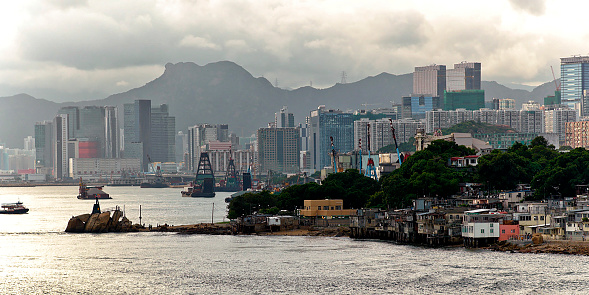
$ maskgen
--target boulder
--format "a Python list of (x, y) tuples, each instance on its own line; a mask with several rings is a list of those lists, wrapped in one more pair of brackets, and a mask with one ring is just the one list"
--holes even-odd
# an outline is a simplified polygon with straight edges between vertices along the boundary
[(120, 231), (120, 218), (121, 218), (123, 213), (119, 210), (115, 210), (113, 213), (113, 215), (109, 223), (108, 230), (111, 231)]
[[(82, 217), (81, 219), (80, 216), (75, 216), (70, 219), (67, 226), (65, 231), (68, 232), (72, 232), (77, 233), (84, 232), (85, 226), (85, 224)], [(89, 219), (89, 213), (88, 215), (87, 213), (88, 217)]]
[(91, 214), (84, 214), (76, 216), (83, 222), (86, 223), (89, 219)]
[(93, 215), (92, 213), (85, 225), (84, 232), (93, 232), (91, 231), (94, 227), (94, 226), (98, 220), (99, 215), (98, 213), (94, 213)]

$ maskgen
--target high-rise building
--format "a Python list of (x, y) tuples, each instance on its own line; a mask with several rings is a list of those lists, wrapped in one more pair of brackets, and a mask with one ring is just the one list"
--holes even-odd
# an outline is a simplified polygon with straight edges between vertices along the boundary
[(105, 133), (104, 154), (104, 158), (120, 158), (119, 130), (118, 115), (118, 111), (117, 107), (107, 106), (105, 109)]
[(485, 107), (484, 96), (484, 90), (458, 90), (456, 91), (444, 91), (443, 108), (445, 110), (455, 110), (461, 108), (469, 110), (477, 110)]
[(59, 115), (64, 114), (62, 115), (67, 115), (68, 123), (68, 138), (76, 138), (76, 133), (80, 128), (79, 121), (80, 123), (80, 117), (79, 108), (75, 106), (66, 106), (68, 107), (63, 107), (57, 111)]
[(294, 124), (294, 116), (292, 113), (288, 113), (288, 110), (286, 106), (283, 106), (283, 107), (279, 112), (275, 113), (275, 127), (280, 128), (291, 127), (295, 127)]
[(450, 69), (446, 70), (446, 91), (471, 90), (475, 89), (477, 90), (481, 89), (481, 63), (475, 62), (462, 62), (454, 65), (454, 69)]
[(439, 97), (425, 96), (424, 95), (420, 96), (402, 97), (402, 118), (411, 119), (421, 119), (425, 118), (425, 112), (429, 111), (442, 108)]
[(561, 102), (572, 109), (579, 109), (575, 107), (580, 105), (580, 116), (589, 116), (589, 104), (587, 92), (589, 89), (589, 56), (572, 56), (574, 57), (561, 58)]
[(443, 97), (443, 92), (446, 88), (446, 65), (431, 65), (429, 66), (415, 67), (415, 70), (413, 74), (413, 91), (412, 96), (421, 96), (423, 95), (431, 97)]
[(331, 142), (330, 138), (333, 138), (334, 148), (338, 153), (345, 153), (353, 150), (354, 145), (353, 140), (353, 113), (345, 113), (339, 110), (328, 110), (322, 105), (316, 110), (311, 111), (307, 121), (308, 122), (309, 148), (312, 163), (311, 164), (314, 170), (320, 170), (325, 167), (331, 165)]
[(188, 157), (189, 161), (186, 165), (190, 171), (196, 171), (200, 157), (201, 150), (203, 151), (202, 147), (210, 142), (218, 141), (221, 142), (229, 142), (228, 124), (222, 124), (217, 125), (209, 124), (199, 124), (188, 128), (187, 139), (188, 144), (187, 149)]
[(176, 135), (175, 128), (175, 117), (169, 116), (168, 105), (163, 104), (158, 107), (151, 109), (151, 142), (150, 153), (149, 155), (152, 162), (175, 162), (175, 143), (176, 145), (175, 136)]
[(36, 154), (35, 167), (39, 170), (44, 170), (37, 173), (49, 174), (49, 170), (53, 168), (53, 153), (52, 151), (53, 147), (52, 143), (53, 133), (53, 123), (50, 121), (46, 121), (42, 122), (37, 122), (35, 125), (35, 156)]
[(28, 137), (24, 138), (24, 150), (31, 151), (35, 150), (35, 138), (32, 136), (26, 136)]
[(137, 158), (141, 159), (141, 167), (142, 171), (148, 171), (149, 161), (147, 157), (151, 154), (151, 138), (152, 134), (151, 129), (151, 100), (136, 100), (131, 104), (124, 104), (124, 137), (125, 143), (124, 158)]
[(270, 170), (285, 173), (299, 173), (299, 158), (300, 154), (299, 137), (299, 130), (295, 127), (282, 127), (280, 128), (261, 128), (257, 130), (258, 146), (258, 161), (262, 173), (266, 173)]
[(69, 128), (68, 119), (68, 114), (58, 114), (53, 121), (53, 131), (52, 133), (53, 137), (52, 142), (53, 146), (53, 174), (56, 179), (63, 179), (69, 176), (69, 172), (68, 168), (69, 164), (68, 141)]
[[(354, 150), (359, 150), (360, 141), (361, 139), (362, 149), (364, 152), (369, 150), (374, 153), (386, 146), (393, 144), (394, 142), (392, 135), (391, 122), (389, 119), (384, 119), (370, 120), (366, 118), (361, 118), (363, 119), (354, 121)], [(368, 130), (370, 133), (370, 138), (368, 138)], [(397, 122), (397, 120), (393, 120), (393, 122)]]
[(575, 122), (577, 119), (575, 110), (567, 109), (561, 109), (546, 110), (544, 111), (545, 115), (545, 133), (555, 133), (559, 135), (559, 142), (563, 144), (565, 140), (566, 122)]

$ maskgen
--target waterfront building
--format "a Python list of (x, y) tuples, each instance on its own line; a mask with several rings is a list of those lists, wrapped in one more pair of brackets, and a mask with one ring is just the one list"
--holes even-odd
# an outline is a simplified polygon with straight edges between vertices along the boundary
[(455, 110), (461, 108), (469, 110), (477, 110), (485, 107), (484, 96), (484, 90), (476, 89), (468, 89), (466, 90), (444, 91), (443, 98), (443, 110)]
[(431, 65), (429, 66), (415, 67), (415, 70), (413, 74), (413, 91), (412, 96), (419, 97), (419, 96), (434, 97), (442, 97), (443, 92), (446, 88), (446, 65)]
[(465, 245), (477, 247), (492, 244), (498, 241), (500, 234), (500, 229), (499, 225), (503, 223), (505, 216), (504, 214), (500, 214), (492, 209), (479, 209), (475, 210), (464, 211), (464, 219), (462, 229), (462, 235)]
[(141, 172), (140, 159), (128, 159), (86, 158), (69, 158), (69, 177), (76, 179), (83, 177), (84, 180), (101, 179), (119, 178), (124, 174), (135, 174)]
[(341, 199), (327, 199), (323, 200), (304, 200), (304, 208), (299, 210), (299, 215), (301, 216), (310, 217), (327, 218), (329, 219), (341, 217), (348, 217), (356, 213), (356, 210), (352, 209), (344, 209), (343, 200)]
[(151, 138), (152, 134), (151, 129), (151, 100), (136, 100), (131, 104), (124, 104), (124, 137), (125, 143), (124, 158), (137, 158), (141, 159), (141, 163), (142, 171), (148, 171), (149, 161), (147, 157), (151, 152)]
[(42, 122), (37, 122), (35, 125), (35, 168), (37, 169), (37, 173), (46, 174), (51, 174), (50, 172), (53, 167), (53, 155), (52, 151), (53, 147), (52, 141), (53, 137), (53, 125), (52, 121), (44, 121)]
[(282, 173), (299, 173), (299, 158), (300, 154), (299, 137), (299, 132), (298, 128), (286, 127), (282, 128), (260, 128), (257, 133), (258, 141), (258, 162), (262, 173), (270, 171), (274, 171)]
[(312, 166), (314, 170), (319, 170), (327, 166), (331, 166), (331, 152), (332, 150), (330, 138), (333, 138), (334, 148), (338, 153), (345, 153), (353, 150), (354, 146), (354, 135), (353, 114), (343, 112), (339, 110), (328, 110), (323, 106), (319, 106), (317, 110), (311, 111), (307, 121), (309, 128), (309, 149), (311, 156)]
[(589, 103), (587, 94), (587, 90), (589, 90), (589, 56), (574, 56), (572, 57), (561, 58), (561, 99), (562, 103), (568, 106), (572, 109), (577, 109), (580, 105), (580, 116), (589, 116)]

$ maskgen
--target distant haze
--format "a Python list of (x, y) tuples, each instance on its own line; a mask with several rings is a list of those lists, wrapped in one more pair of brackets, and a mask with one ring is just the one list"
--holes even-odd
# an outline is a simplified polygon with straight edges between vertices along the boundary
[[(190, 62), (185, 63), (167, 64), (163, 73), (157, 78), (143, 86), (98, 100), (58, 103), (35, 98), (25, 94), (0, 98), (0, 127), (0, 142), (6, 143), (10, 147), (22, 147), (24, 137), (34, 134), (34, 122), (52, 119), (60, 107), (71, 105), (79, 105), (118, 106), (121, 111), (123, 103), (129, 103), (136, 99), (151, 99), (153, 107), (166, 102), (169, 106), (170, 115), (176, 117), (176, 129), (186, 131), (187, 127), (202, 123), (229, 123), (229, 129), (239, 136), (249, 136), (259, 128), (274, 120), (274, 114), (283, 106), (287, 106), (289, 111), (294, 113), (296, 123), (303, 122), (305, 117), (320, 105), (325, 105), (329, 108), (348, 110), (363, 109), (363, 104), (367, 104), (368, 108), (381, 108), (390, 107), (392, 101), (400, 102), (402, 97), (410, 94), (412, 90), (412, 74), (395, 75), (384, 73), (362, 79), (356, 82), (336, 85), (323, 89), (304, 87), (292, 90), (286, 90), (275, 87), (266, 78), (256, 78), (244, 68), (232, 62), (222, 61), (201, 66)], [(486, 101), (495, 98), (514, 98), (518, 104), (531, 99), (539, 101), (547, 95), (555, 93), (553, 82), (543, 84), (532, 91), (510, 89), (496, 82), (482, 81), (482, 87), (485, 91)], [(123, 117), (119, 116), (121, 127)]]

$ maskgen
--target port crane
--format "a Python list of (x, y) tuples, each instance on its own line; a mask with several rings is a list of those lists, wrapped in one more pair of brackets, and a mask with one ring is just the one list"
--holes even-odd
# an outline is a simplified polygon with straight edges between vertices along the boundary
[(334, 173), (336, 173), (338, 172), (337, 167), (337, 153), (334, 147), (334, 141), (332, 136), (330, 136), (331, 146), (332, 150), (331, 153), (333, 164)]
[(402, 164), (401, 154), (400, 154), (396, 138), (395, 131), (394, 126), (393, 128), (393, 123), (391, 118), (389, 118), (390, 126), (392, 134), (393, 139), (395, 144), (396, 151), (398, 156), (399, 165), (403, 165)]
[(366, 176), (378, 180), (378, 178), (376, 174), (376, 170), (374, 161), (371, 157), (371, 143), (370, 138), (371, 140), (370, 133), (370, 123), (368, 123), (367, 126), (367, 141), (368, 157), (366, 171)]

